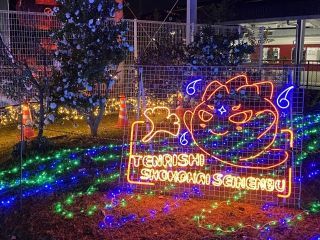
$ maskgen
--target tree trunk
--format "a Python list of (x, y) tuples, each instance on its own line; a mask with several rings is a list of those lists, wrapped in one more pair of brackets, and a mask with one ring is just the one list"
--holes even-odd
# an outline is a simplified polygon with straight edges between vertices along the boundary
[(39, 89), (39, 103), (40, 107), (39, 112), (39, 121), (38, 134), (38, 138), (41, 138), (43, 136), (44, 122), (44, 97), (43, 90), (41, 89)]
[(99, 125), (92, 124), (94, 125), (89, 125), (90, 127), (91, 136), (96, 137), (98, 134), (98, 129)]
[(105, 103), (102, 102), (102, 100), (100, 100), (99, 105), (99, 112), (97, 116), (94, 115), (94, 110), (92, 110), (92, 111), (87, 122), (90, 128), (91, 135), (95, 137), (98, 135), (98, 131), (99, 125), (103, 117), (105, 110)]

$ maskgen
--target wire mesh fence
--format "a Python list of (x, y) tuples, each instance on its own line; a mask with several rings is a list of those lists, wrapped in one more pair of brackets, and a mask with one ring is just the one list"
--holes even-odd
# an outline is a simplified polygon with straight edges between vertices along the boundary
[[(59, 23), (54, 16), (43, 13), (18, 12), (14, 11), (6, 11), (0, 10), (0, 34), (4, 44), (9, 47), (15, 59), (27, 63), (32, 70), (35, 76), (41, 77), (50, 75), (51, 70), (54, 62), (52, 57), (56, 48), (50, 37), (51, 31), (59, 27)], [(128, 27), (127, 37), (130, 44), (134, 46), (134, 52), (130, 53), (125, 62), (126, 65), (134, 64), (140, 56), (144, 54), (148, 50), (157, 48), (157, 44), (171, 41), (177, 44), (186, 44), (186, 31), (187, 25), (184, 23), (162, 22), (138, 20), (126, 20)], [(15, 102), (3, 93), (6, 89), (4, 86), (11, 84), (10, 88), (15, 88), (15, 76), (23, 74), (16, 72), (6, 64), (2, 62), (0, 64), (1, 71), (0, 76), (0, 107), (9, 105)], [(317, 86), (318, 71), (318, 67), (309, 64), (302, 73), (304, 81), (300, 85), (307, 86)], [(215, 33), (225, 35), (244, 32), (245, 30), (238, 26), (218, 26), (211, 26)], [(202, 29), (205, 25), (189, 25), (193, 33)], [(35, 88), (27, 91), (30, 99), (36, 95)], [(119, 76), (120, 82), (125, 78), (120, 72)], [(118, 96), (114, 94), (112, 101), (114, 102)], [(0, 51), (3, 52), (2, 46)]]
[(130, 148), (123, 154), (127, 161), (127, 169), (125, 181), (137, 185), (140, 190), (160, 190), (164, 193), (171, 192), (183, 194), (188, 191), (192, 195), (227, 199), (236, 191), (247, 191), (245, 201), (261, 204), (267, 201), (279, 205), (291, 205), (298, 206), (300, 201), (300, 184), (297, 180), (300, 175), (300, 166), (295, 163), (297, 153), (301, 151), (301, 138), (296, 137), (301, 130), (295, 127), (303, 113), (303, 89), (294, 88), (293, 80), (296, 69), (290, 68), (219, 67), (141, 66), (138, 71), (139, 77), (135, 110), (136, 121), (132, 123), (131, 129), (125, 137), (130, 144)]
[[(158, 43), (169, 39), (178, 44), (186, 44), (186, 23), (168, 23), (134, 20), (126, 20), (128, 24), (128, 40), (135, 49), (119, 67), (120, 72), (118, 80), (110, 90), (102, 83), (101, 91), (109, 91), (106, 113), (114, 113), (119, 111), (119, 95), (125, 95), (128, 115), (131, 121), (137, 120), (131, 132), (124, 131), (124, 141), (130, 143), (130, 156), (155, 156), (159, 159), (165, 159), (171, 173), (164, 171), (160, 172), (163, 161), (157, 162), (158, 166), (152, 170), (148, 164), (144, 166), (143, 160), (150, 163), (151, 159), (128, 161), (126, 148), (122, 155), (130, 168), (126, 173), (129, 180), (138, 184), (140, 189), (160, 189), (183, 193), (189, 190), (195, 195), (212, 196), (219, 199), (226, 199), (235, 191), (248, 190), (246, 201), (258, 203), (269, 201), (281, 205), (299, 205), (300, 197), (300, 184), (297, 180), (300, 175), (300, 166), (295, 164), (296, 153), (301, 151), (302, 143), (300, 138), (295, 138), (293, 148), (290, 141), (291, 129), (295, 135), (299, 135), (300, 129), (295, 129), (296, 119), (303, 114), (303, 88), (294, 88), (288, 96), (285, 91), (278, 99), (280, 93), (285, 90), (288, 84), (305, 82), (305, 69), (281, 66), (261, 67), (250, 66), (228, 67), (152, 66), (141, 66), (133, 65), (138, 57), (147, 50), (156, 48)], [(48, 76), (54, 63), (52, 59), (56, 46), (50, 39), (50, 32), (60, 26), (54, 16), (37, 13), (15, 12), (0, 11), (0, 33), (3, 41), (15, 58), (22, 62), (26, 62), (37, 77)], [(24, 73), (0, 62), (0, 107), (14, 104), (13, 100), (4, 93), (8, 88), (18, 88), (15, 84), (15, 77)], [(241, 31), (238, 27), (213, 26), (217, 33), (224, 35)], [(175, 171), (191, 172), (193, 178), (179, 177), (171, 175)], [(37, 93), (31, 88), (24, 86), (28, 91), (28, 98), (32, 99)], [(238, 74), (242, 74), (235, 83), (226, 84)], [(139, 183), (151, 183), (150, 179), (157, 179), (154, 186)], [(201, 29), (203, 25), (191, 26), (192, 31)], [(149, 177), (141, 178), (141, 170)], [(277, 105), (279, 99), (283, 102), (282, 108)], [(288, 195), (291, 189), (290, 197), (284, 198), (278, 195)], [(6, 112), (15, 111), (11, 108), (5, 108)], [(171, 177), (178, 181), (165, 181)], [(181, 166), (177, 166), (180, 161), (186, 162)]]
[[(54, 65), (53, 56), (57, 46), (51, 41), (50, 34), (53, 30), (59, 28), (60, 25), (55, 16), (44, 14), (46, 13), (37, 13), (10, 11), (0, 11), (0, 33), (3, 43), (8, 47), (14, 58), (19, 61), (27, 63), (35, 76), (40, 77), (49, 76), (53, 65)], [(125, 62), (127, 64), (134, 64), (139, 56), (144, 53), (147, 49), (152, 49), (156, 47), (156, 43), (165, 42), (169, 39), (178, 44), (184, 44), (186, 36), (186, 24), (182, 23), (167, 23), (151, 21), (135, 20), (126, 20), (128, 28), (127, 38), (129, 42), (134, 48), (134, 52), (130, 53)], [(11, 98), (5, 97), (3, 93), (5, 84), (6, 86), (10, 81), (14, 84), (14, 76), (17, 75), (11, 67), (1, 62), (0, 66), (1, 70), (0, 79), (0, 107), (13, 103)], [(217, 32), (226, 34), (231, 31), (238, 31), (237, 27), (214, 26)], [(32, 99), (37, 92), (29, 91), (28, 97)], [(120, 73), (119, 75), (120, 81), (125, 77)], [(3, 45), (0, 50), (4, 54)]]
[[(14, 98), (10, 98), (7, 93), (9, 90), (14, 93), (22, 95), (18, 82), (16, 78), (23, 77), (23, 65), (27, 64), (31, 70), (34, 77), (42, 79), (47, 76), (50, 76), (53, 64), (53, 54), (56, 49), (56, 45), (52, 41), (49, 34), (60, 25), (55, 18), (44, 14), (4, 11), (0, 11), (0, 19), (1, 27), (0, 34), (3, 44), (0, 50), (2, 59), (5, 56), (11, 55), (13, 60), (11, 62), (1, 62), (0, 67), (1, 71), (0, 76), (0, 106), (4, 106), (16, 103)], [(37, 93), (31, 86), (23, 86), (24, 90), (23, 94), (29, 99), (34, 99)], [(16, 88), (16, 92), (12, 90)]]

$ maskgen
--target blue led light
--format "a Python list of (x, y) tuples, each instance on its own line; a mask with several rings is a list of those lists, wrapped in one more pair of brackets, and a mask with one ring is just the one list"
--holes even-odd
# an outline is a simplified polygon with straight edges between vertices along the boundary
[(288, 108), (290, 105), (290, 101), (288, 99), (288, 95), (290, 91), (294, 88), (294, 86), (290, 86), (288, 87), (280, 93), (278, 97), (277, 96), (277, 101), (276, 101), (279, 108), (284, 109)]
[(188, 132), (184, 132), (180, 137), (180, 144), (184, 146), (188, 144), (188, 140), (186, 138), (186, 134), (187, 136)]
[(218, 110), (220, 113), (222, 115), (227, 112), (227, 111), (224, 106), (221, 106)]
[(199, 82), (203, 80), (200, 78), (198, 79), (197, 79), (188, 84), (186, 88), (186, 93), (191, 96), (195, 94), (196, 90), (195, 86), (197, 85), (195, 84)]

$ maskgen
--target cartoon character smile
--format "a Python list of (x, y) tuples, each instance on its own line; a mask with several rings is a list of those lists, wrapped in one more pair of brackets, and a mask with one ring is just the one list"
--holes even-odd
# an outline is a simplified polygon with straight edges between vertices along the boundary
[(240, 167), (259, 169), (267, 169), (272, 168), (284, 163), (288, 158), (289, 154), (285, 150), (274, 148), (273, 146), (277, 137), (282, 133), (288, 134), (290, 138), (290, 148), (293, 144), (292, 131), (288, 129), (279, 129), (279, 113), (277, 108), (273, 102), (273, 97), (274, 85), (269, 81), (250, 83), (245, 75), (240, 75), (227, 81), (224, 84), (218, 81), (212, 81), (206, 88), (202, 96), (201, 101), (192, 111), (189, 110), (184, 113), (184, 123), (191, 135), (194, 143), (203, 153), (225, 164)]

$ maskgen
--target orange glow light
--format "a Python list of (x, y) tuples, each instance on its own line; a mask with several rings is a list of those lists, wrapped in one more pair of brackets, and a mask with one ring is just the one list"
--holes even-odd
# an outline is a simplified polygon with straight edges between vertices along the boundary
[[(281, 151), (278, 149), (271, 149), (274, 143), (278, 134), (279, 113), (276, 107), (272, 102), (274, 87), (272, 82), (268, 81), (264, 81), (257, 83), (250, 84), (246, 75), (239, 75), (232, 78), (223, 84), (216, 80), (212, 81), (205, 89), (201, 102), (195, 107), (193, 111), (189, 110), (186, 110), (183, 118), (184, 124), (187, 128), (196, 146), (204, 153), (225, 164), (237, 167), (252, 169), (268, 169), (276, 167), (286, 162), (288, 158), (288, 153), (284, 150), (280, 150), (285, 153), (285, 157), (278, 162), (268, 166), (244, 166), (240, 164), (236, 164), (211, 154), (198, 144), (194, 136), (193, 122), (196, 111), (201, 121), (207, 122), (211, 120), (211, 116), (204, 119), (204, 113), (208, 112), (200, 108), (203, 107), (202, 106), (215, 95), (217, 91), (224, 90), (229, 94), (231, 85), (237, 85), (236, 91), (239, 91), (245, 88), (254, 88), (256, 93), (260, 95), (265, 92), (260, 91), (263, 87), (268, 88), (267, 96), (262, 99), (270, 105), (270, 109), (266, 109), (255, 113), (251, 110), (246, 110), (239, 112), (237, 112), (229, 116), (228, 120), (232, 123), (237, 124), (236, 128), (239, 132), (243, 129), (241, 125), (246, 123), (252, 120), (253, 116), (256, 117), (263, 114), (270, 113), (273, 117), (269, 127), (257, 136), (257, 141), (272, 131), (273, 136), (266, 146), (255, 153), (248, 157), (240, 157), (239, 161), (247, 161), (255, 159), (264, 154), (275, 151)], [(230, 132), (227, 130), (220, 134), (209, 128), (209, 132), (218, 136), (225, 136)], [(233, 112), (234, 111), (240, 110), (241, 104), (232, 107)], [(205, 128), (207, 124), (200, 123), (201, 128)], [(289, 144), (294, 143), (291, 140)], [(287, 131), (285, 132), (289, 133), (291, 132)]]
[[(145, 121), (133, 121), (131, 129), (128, 165), (126, 172), (127, 181), (132, 184), (151, 186), (161, 182), (202, 185), (216, 187), (272, 192), (279, 198), (290, 198), (292, 190), (292, 168), (286, 168), (286, 176), (273, 178), (266, 175), (252, 176), (240, 176), (243, 172), (238, 172), (240, 175), (219, 171), (215, 167), (224, 168), (218, 165), (208, 166), (211, 160), (215, 160), (220, 164), (229, 165), (237, 169), (241, 168), (263, 170), (269, 170), (287, 164), (289, 156), (288, 144), (293, 149), (294, 139), (294, 132), (290, 129), (281, 129), (279, 124), (280, 114), (274, 103), (274, 84), (270, 81), (263, 81), (251, 84), (246, 75), (238, 75), (223, 83), (217, 80), (211, 81), (206, 87), (200, 100), (192, 110), (186, 110), (181, 118), (167, 107), (159, 106), (148, 108), (143, 113)], [(250, 149), (242, 152), (236, 153), (230, 157), (227, 153), (234, 150), (224, 152), (223, 145), (215, 144), (209, 145), (207, 138), (205, 144), (201, 143), (204, 133), (206, 137), (209, 132), (217, 137), (213, 140), (219, 139), (229, 141), (228, 135), (234, 131), (244, 131), (234, 135), (239, 139), (245, 139), (253, 125), (255, 129), (249, 141), (259, 141), (256, 149)], [(182, 133), (185, 138), (188, 133), (188, 142), (190, 135), (192, 143), (187, 151), (172, 145), (173, 152), (163, 152), (161, 147), (154, 149), (152, 143), (161, 144), (161, 139), (176, 138)], [(286, 137), (286, 148), (282, 149), (273, 147), (278, 136)], [(154, 117), (160, 111), (166, 123), (170, 123), (170, 127), (166, 127)], [(140, 145), (151, 146), (146, 153), (137, 153), (136, 150)], [(257, 124), (246, 124), (256, 120), (264, 122), (263, 127), (256, 128)], [(138, 129), (139, 125), (150, 126), (139, 132), (142, 136), (138, 140)], [(232, 94), (232, 98), (219, 100), (223, 94)], [(251, 96), (262, 102), (256, 104), (249, 102)], [(225, 114), (218, 115), (216, 111), (222, 105)], [(170, 139), (169, 143), (179, 143), (179, 139)], [(241, 96), (244, 91), (249, 92), (248, 98)], [(211, 151), (214, 145), (220, 151)], [(265, 157), (268, 161), (255, 161)], [(233, 147), (231, 141), (225, 147)], [(259, 175), (260, 171), (247, 171), (255, 173)], [(179, 153), (173, 151), (178, 148)], [(249, 94), (258, 94), (256, 97)], [(276, 160), (271, 155), (275, 154)], [(210, 161), (206, 163), (206, 157)], [(228, 105), (223, 106), (226, 101)]]
[[(162, 133), (166, 133), (174, 137), (176, 137), (179, 135), (180, 129), (180, 118), (174, 113), (170, 113), (170, 109), (166, 107), (155, 107), (153, 108), (148, 108), (144, 111), (144, 115), (147, 119), (147, 123), (148, 121), (151, 125), (151, 129), (149, 133), (147, 133), (146, 137), (145, 135), (142, 139), (143, 142), (148, 142), (152, 140), (156, 134)], [(155, 132), (155, 125), (153, 120), (149, 115), (149, 114), (153, 114), (156, 110), (163, 110), (167, 112), (167, 116), (166, 119), (175, 118), (175, 120), (173, 124), (177, 126), (176, 132), (172, 132), (167, 130), (156, 130)]]

